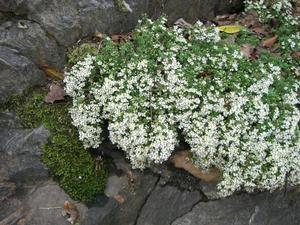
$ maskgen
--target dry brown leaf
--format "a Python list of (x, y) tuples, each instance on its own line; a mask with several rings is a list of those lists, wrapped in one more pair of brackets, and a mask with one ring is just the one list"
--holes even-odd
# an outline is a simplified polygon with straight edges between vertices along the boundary
[(56, 80), (63, 80), (64, 78), (64, 77), (63, 73), (54, 68), (49, 66), (50, 65), (45, 64), (41, 66), (41, 68), (46, 74), (48, 76)]
[(132, 33), (126, 33), (124, 34), (116, 34), (111, 36), (112, 41), (116, 43), (124, 42), (128, 41), (131, 37)]
[(262, 46), (265, 47), (269, 48), (273, 46), (277, 41), (278, 37), (276, 34), (274, 37), (273, 35), (273, 37), (263, 41)]
[(119, 195), (115, 195), (114, 198), (119, 204), (121, 204), (125, 202), (125, 200), (123, 196)]
[(249, 44), (243, 44), (241, 47), (241, 52), (246, 58), (251, 59), (257, 59), (258, 57), (258, 52), (256, 48)]
[(207, 170), (202, 170), (202, 169), (195, 166), (190, 159), (191, 155), (191, 151), (181, 151), (172, 156), (170, 160), (174, 165), (175, 167), (184, 169), (185, 170), (190, 173), (194, 176), (207, 182), (214, 182), (218, 181), (221, 177), (221, 173), (218, 169), (214, 168), (211, 168)]
[(49, 89), (49, 90), (48, 94), (45, 96), (44, 101), (47, 103), (54, 103), (56, 101), (60, 100), (64, 100), (64, 98), (66, 95), (66, 93), (62, 86), (58, 84), (52, 83)]
[(102, 40), (104, 37), (103, 33), (96, 31), (94, 35), (94, 37), (95, 37), (100, 40)]
[(300, 52), (293, 52), (292, 55), (293, 58), (299, 59), (300, 57)]
[(264, 28), (260, 26), (255, 26), (257, 27), (252, 28), (252, 31), (260, 35), (262, 35), (266, 36), (268, 33)]
[(66, 201), (64, 202), (63, 211), (63, 215), (67, 215), (70, 217), (66, 220), (72, 224), (74, 224), (79, 217), (79, 212), (76, 206), (72, 203), (68, 201)]

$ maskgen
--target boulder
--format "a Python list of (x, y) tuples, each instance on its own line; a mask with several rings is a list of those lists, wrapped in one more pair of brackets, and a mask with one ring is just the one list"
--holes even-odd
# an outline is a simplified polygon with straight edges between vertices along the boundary
[[(33, 86), (40, 85), (46, 81), (45, 77), (42, 71), (41, 71), (27, 58), (23, 56), (17, 51), (7, 47), (0, 46), (0, 103), (6, 101), (9, 96), (14, 95), (18, 95), (22, 94), (22, 92), (28, 88)], [(11, 120), (7, 120), (8, 124)]]
[[(29, 59), (33, 62), (40, 67), (41, 66), (46, 64), (52, 67), (59, 69), (63, 69), (65, 62), (65, 57), (64, 48), (58, 46), (54, 38), (41, 27), (38, 23), (27, 20), (17, 19), (14, 18), (5, 22), (0, 25), (0, 45), (9, 47), (13, 49), (18, 50), (21, 54)], [(67, 37), (69, 34), (66, 32), (64, 35)], [(1, 54), (2, 57), (2, 51)]]
[[(134, 28), (137, 23), (138, 19), (140, 19), (142, 15), (148, 13), (148, 0), (127, 0), (124, 2), (128, 5), (129, 11), (122, 11), (113, 1), (97, 0), (80, 0), (78, 3), (79, 7), (79, 11), (82, 27), (82, 35), (88, 35), (93, 34), (97, 31), (104, 33), (110, 34), (128, 32)], [(123, 0), (116, 0), (123, 3)]]
[(291, 225), (300, 224), (300, 216), (299, 212), (300, 208), (300, 199), (299, 190), (285, 194), (284, 192), (264, 193), (249, 195), (251, 194), (244, 194), (236, 195), (216, 201), (202, 202), (198, 203), (191, 211), (177, 219), (171, 225), (213, 225), (217, 224), (228, 225), (243, 225), (247, 224), (252, 225), (264, 225), (268, 224), (277, 225)]
[[(81, 38), (81, 30), (80, 17), (77, 8), (77, 1), (71, 0), (63, 0), (65, 1), (58, 0), (46, 1), (48, 0), (40, 1), (32, 0), (28, 0), (27, 3), (28, 17), (31, 21), (35, 21), (37, 23), (48, 33), (52, 35), (59, 44), (65, 46), (69, 46), (73, 44)], [(91, 24), (87, 24), (87, 26), (91, 26)]]
[(147, 14), (151, 18), (156, 18), (163, 14), (168, 15), (171, 24), (179, 18), (183, 18), (189, 22), (194, 22), (199, 19), (212, 19), (216, 14), (235, 12), (241, 9), (243, 0), (69, 0), (63, 1), (55, 0), (51, 1), (43, 0), (12, 0), (8, 1), (4, 0), (0, 0), (0, 8), (2, 12), (12, 12), (37, 23), (49, 34), (54, 37), (59, 44), (65, 46), (69, 46), (75, 43), (75, 41), (87, 35), (92, 35), (96, 31), (107, 33), (117, 33), (126, 32), (133, 29), (143, 14)]

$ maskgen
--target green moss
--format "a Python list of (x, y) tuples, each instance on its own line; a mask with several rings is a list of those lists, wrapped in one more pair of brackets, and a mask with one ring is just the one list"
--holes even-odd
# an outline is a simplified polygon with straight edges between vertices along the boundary
[(121, 12), (126, 12), (124, 13), (129, 12), (128, 8), (125, 6), (124, 1), (125, 0), (113, 0), (115, 7)]
[(69, 50), (67, 55), (68, 59), (68, 65), (71, 66), (75, 65), (78, 62), (84, 59), (88, 54), (92, 55), (96, 55), (98, 52), (98, 48), (95, 44), (89, 43), (84, 43), (80, 45), (72, 48)]
[(242, 31), (238, 33), (236, 41), (236, 43), (240, 45), (245, 44), (251, 44), (253, 46), (258, 46), (261, 41), (258, 37), (257, 35), (250, 31), (246, 29), (243, 29)]
[(1, 107), (3, 111), (4, 108), (15, 111), (22, 121), (26, 128), (36, 128), (42, 124), (52, 133), (47, 143), (43, 148), (43, 161), (48, 166), (59, 183), (72, 198), (85, 202), (91, 201), (97, 193), (103, 191), (106, 182), (107, 172), (105, 166), (99, 171), (95, 171), (95, 164), (93, 159), (89, 152), (83, 148), (82, 144), (78, 139), (78, 134), (76, 128), (71, 125), (71, 119), (68, 113), (68, 109), (71, 103), (67, 102), (52, 104), (47, 104), (43, 102), (46, 92), (42, 90), (35, 90), (26, 97), (12, 97), (7, 103)]

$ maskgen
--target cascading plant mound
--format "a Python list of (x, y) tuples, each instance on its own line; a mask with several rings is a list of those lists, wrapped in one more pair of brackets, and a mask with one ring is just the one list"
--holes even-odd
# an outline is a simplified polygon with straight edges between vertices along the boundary
[(216, 27), (206, 27), (200, 21), (191, 27), (181, 28), (176, 26), (168, 28), (165, 24), (167, 20), (163, 17), (156, 21), (144, 19), (133, 32), (132, 38), (128, 41), (117, 44), (108, 38), (103, 41), (101, 51), (95, 56), (88, 56), (70, 69), (65, 78), (66, 91), (73, 99), (73, 106), (70, 112), (73, 120), (73, 124), (78, 128), (80, 139), (86, 148), (95, 148), (101, 144), (104, 121), (108, 121), (109, 139), (125, 151), (134, 168), (144, 168), (154, 163), (161, 163), (168, 160), (178, 142), (178, 135), (182, 135), (190, 146), (195, 165), (203, 168), (216, 167), (222, 171), (223, 177), (218, 185), (221, 195), (226, 196), (241, 189), (251, 192), (256, 189), (273, 190), (284, 186), (287, 178), (290, 184), (300, 184), (300, 132), (299, 127), (300, 113), (298, 109), (300, 84), (289, 64), (268, 56), (258, 60), (249, 60), (241, 54), (239, 45), (226, 46)]

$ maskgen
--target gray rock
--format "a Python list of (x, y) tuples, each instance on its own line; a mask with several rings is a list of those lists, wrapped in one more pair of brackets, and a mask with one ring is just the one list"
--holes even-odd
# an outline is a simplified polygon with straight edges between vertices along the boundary
[(1, 202), (0, 207), (0, 224), (3, 225), (18, 225), (17, 222), (24, 217), (24, 208), (21, 201), (20, 201), (16, 198), (11, 198)]
[(104, 220), (108, 220), (115, 216), (112, 212), (118, 208), (118, 204), (114, 199), (110, 198), (108, 200), (107, 198), (106, 204), (99, 206), (94, 206), (89, 208), (85, 216), (81, 222), (82, 225), (105, 225), (107, 224), (103, 223)]
[[(147, 198), (154, 188), (159, 178), (148, 171), (143, 173), (139, 171), (133, 172), (134, 181), (132, 185), (130, 184), (127, 176), (125, 175), (120, 176), (112, 175), (110, 176), (109, 181), (106, 188), (106, 192), (110, 197), (103, 206), (102, 203), (105, 202), (103, 196), (100, 202), (100, 207), (97, 203), (87, 211), (86, 217), (82, 223), (84, 225), (114, 225), (118, 224), (127, 225), (134, 225), (140, 211), (142, 207), (145, 203)], [(113, 198), (115, 195), (119, 195), (123, 197), (125, 202), (119, 203)]]
[(127, 32), (133, 29), (137, 23), (138, 19), (141, 18), (142, 14), (147, 13), (148, 9), (148, 0), (126, 0), (126, 2), (132, 10), (132, 12), (123, 12), (114, 5), (113, 1), (103, 0), (80, 0), (78, 3), (79, 7), (79, 11), (82, 27), (82, 35), (88, 35), (93, 34), (97, 31), (110, 34), (117, 33)]
[(122, 224), (123, 225), (135, 225), (140, 212), (144, 205), (148, 197), (152, 192), (156, 185), (159, 178), (151, 173), (145, 172), (144, 173), (138, 172), (134, 172), (134, 187), (129, 187), (121, 192), (120, 191), (121, 196), (124, 196), (125, 201), (123, 204), (119, 204), (119, 207), (113, 210), (113, 216), (107, 217), (103, 220), (103, 224), (108, 225)]
[(191, 210), (194, 204), (195, 204), (201, 200), (203, 196), (197, 191), (190, 192), (188, 191), (182, 191), (175, 187), (171, 186), (165, 186), (163, 187), (157, 186), (155, 190), (151, 194), (143, 208), (137, 222), (137, 225), (164, 225), (169, 224), (175, 219)]
[(233, 0), (235, 1), (227, 0), (154, 0), (150, 1), (150, 5), (149, 7), (150, 11), (150, 15), (155, 18), (163, 14), (168, 15), (169, 21), (170, 23), (174, 23), (177, 19), (182, 18), (188, 22), (193, 23), (199, 19), (211, 19), (217, 15), (225, 13), (235, 12), (242, 9), (242, 0)]
[[(0, 45), (5, 46), (18, 50), (21, 54), (40, 66), (46, 64), (53, 67), (60, 69), (64, 67), (65, 60), (65, 56), (64, 49), (58, 46), (54, 39), (42, 29), (40, 25), (34, 22), (26, 20), (14, 20), (7, 21), (0, 26)], [(66, 38), (70, 34), (65, 33)]]
[[(39, 225), (37, 224), (46, 225), (68, 225), (70, 224), (62, 214), (62, 209), (63, 205), (66, 200), (73, 202), (67, 194), (55, 183), (51, 181), (48, 181), (41, 186), (32, 191), (32, 193), (28, 194), (23, 201), (24, 207), (29, 210), (26, 212), (27, 218), (27, 225)], [(84, 217), (87, 209), (83, 204), (77, 203), (76, 202), (76, 206), (80, 214), (79, 219)]]
[(48, 178), (48, 170), (41, 161), (40, 157), (41, 155), (40, 149), (41, 145), (45, 143), (49, 135), (49, 131), (43, 127), (39, 127), (39, 128), (31, 130), (32, 129), (18, 129), (4, 128), (0, 130), (0, 162), (1, 168), (5, 169), (7, 172), (10, 180), (14, 182), (19, 186), (26, 184), (36, 183), (37, 182)]
[(6, 101), (10, 95), (20, 95), (25, 90), (30, 87), (34, 86), (39, 85), (45, 82), (45, 75), (27, 58), (23, 56), (17, 51), (7, 47), (0, 46), (0, 103)]
[[(81, 38), (81, 26), (79, 23), (80, 20), (77, 8), (77, 3), (73, 0), (63, 0), (65, 1), (58, 0), (46, 1), (48, 0), (41, 1), (31, 0), (27, 1), (28, 18), (31, 20), (36, 22), (42, 26), (47, 32), (53, 36), (60, 45), (67, 46), (71, 45)], [(94, 21), (95, 24), (98, 21)]]
[[(12, 129), (10, 128), (20, 129), (22, 128), (21, 121), (17, 117), (15, 113), (9, 112), (0, 112), (0, 129)], [(1, 171), (0, 173), (1, 175)]]
[(96, 30), (107, 34), (125, 32), (133, 29), (137, 22), (143, 14), (147, 14), (151, 18), (156, 18), (163, 14), (169, 15), (169, 19), (172, 23), (179, 18), (183, 18), (189, 22), (193, 22), (200, 18), (205, 19), (211, 18), (220, 13), (224, 13), (233, 12), (241, 9), (242, 0), (150, 0), (125, 0), (128, 10), (121, 9), (111, 0), (72, 0), (62, 1), (56, 0), (52, 1), (42, 0), (12, 0), (8, 1), (4, 0), (0, 0), (0, 10), (6, 12), (13, 12), (18, 15), (24, 15), (31, 20), (36, 22), (57, 40), (61, 45), (68, 46), (72, 44), (78, 39), (84, 36), (93, 34)]
[(286, 195), (280, 191), (275, 193), (262, 193), (254, 195), (247, 194), (235, 195), (228, 198), (216, 201), (201, 202), (194, 207), (192, 211), (182, 216), (172, 223), (172, 225), (214, 225), (218, 224), (227, 225), (243, 225), (247, 224), (252, 225), (264, 225), (268, 224), (277, 225), (293, 225), (300, 224), (300, 216), (299, 212), (300, 208), (300, 197), (299, 193), (290, 193)]
[(0, 181), (0, 203), (15, 194), (16, 188), (16, 187), (15, 183), (6, 181)]

